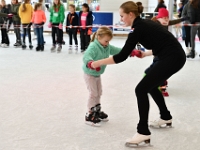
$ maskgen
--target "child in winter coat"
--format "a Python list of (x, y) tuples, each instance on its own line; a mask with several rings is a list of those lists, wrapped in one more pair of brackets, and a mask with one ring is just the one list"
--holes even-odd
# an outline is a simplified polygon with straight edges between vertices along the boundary
[(6, 4), (5, 0), (1, 0), (2, 9), (1, 10), (2, 16), (0, 16), (0, 22), (1, 34), (2, 38), (0, 46), (5, 48), (9, 47), (10, 42), (9, 39), (7, 32), (7, 25), (8, 17), (3, 17), (6, 15), (2, 15), (5, 14), (9, 14), (9, 12), (6, 6)]
[(88, 111), (86, 114), (85, 118), (86, 124), (97, 126), (100, 126), (100, 121), (108, 121), (108, 115), (102, 111), (101, 110), (101, 104), (100, 100), (102, 93), (101, 78), (101, 74), (103, 74), (105, 70), (106, 66), (103, 66), (99, 68), (94, 69), (91, 65), (92, 62), (98, 60), (105, 58), (107, 58), (111, 55), (113, 55), (118, 54), (121, 50), (121, 48), (118, 48), (111, 45), (109, 43), (113, 36), (112, 32), (109, 28), (105, 27), (100, 27), (93, 35), (91, 42), (84, 54), (83, 58), (84, 66), (83, 64), (84, 77), (89, 93), (88, 105), (87, 106)]
[(16, 47), (20, 47), (22, 46), (21, 39), (20, 26), (21, 28), (21, 20), (19, 16), (19, 11), (20, 3), (19, 5), (18, 0), (12, 0), (11, 7), (11, 14), (12, 14), (14, 15), (12, 19), (13, 19), (14, 30), (16, 37), (16, 43), (13, 45)]
[(58, 45), (57, 52), (60, 53), (62, 49), (63, 32), (63, 24), (65, 16), (64, 6), (62, 5), (60, 0), (54, 0), (53, 6), (50, 9), (50, 18), (48, 27), (51, 28), (52, 28), (52, 39), (53, 45), (51, 49), (51, 52), (55, 52), (56, 50), (56, 39), (55, 39), (57, 35), (57, 41)]
[(28, 35), (29, 43), (29, 47), (32, 51), (33, 45), (32, 46), (31, 32), (31, 28), (30, 30), (31, 25), (31, 21), (33, 12), (33, 8), (30, 3), (30, 0), (25, 0), (23, 4), (20, 5), (19, 10), (19, 16), (20, 16), (23, 29), (23, 39), (22, 43), (23, 41), (22, 48), (23, 50), (26, 49), (26, 40), (25, 42), (26, 35)]
[(89, 44), (90, 40), (90, 36), (92, 32), (92, 27), (85, 27), (88, 26), (92, 26), (93, 22), (93, 18), (92, 13), (93, 12), (89, 11), (89, 8), (88, 4), (84, 3), (82, 6), (82, 11), (80, 11), (79, 16), (79, 25), (83, 27), (80, 28), (80, 32), (81, 46), (81, 52), (84, 52), (87, 48)]
[(69, 11), (70, 11), (68, 15), (67, 14), (66, 23), (66, 33), (68, 33), (69, 37), (69, 51), (73, 50), (72, 49), (72, 37), (74, 38), (75, 46), (75, 50), (78, 50), (78, 46), (77, 33), (77, 29), (76, 27), (74, 28), (69, 26), (79, 26), (78, 25), (78, 18), (79, 20), (77, 13), (75, 11), (75, 5), (71, 5), (73, 4), (69, 5)]
[(43, 30), (43, 26), (46, 21), (46, 16), (43, 10), (42, 9), (42, 3), (36, 3), (35, 6), (33, 16), (31, 22), (34, 24), (34, 28), (36, 32), (37, 38), (37, 44), (36, 51), (44, 51), (44, 43)]

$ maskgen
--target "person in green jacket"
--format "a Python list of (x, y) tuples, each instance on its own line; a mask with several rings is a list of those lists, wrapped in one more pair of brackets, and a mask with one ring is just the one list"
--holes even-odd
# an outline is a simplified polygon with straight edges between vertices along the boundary
[(99, 68), (95, 69), (91, 67), (91, 63), (94, 61), (109, 57), (110, 55), (114, 55), (119, 53), (121, 50), (121, 48), (118, 48), (111, 45), (109, 45), (109, 41), (112, 39), (113, 35), (110, 29), (106, 27), (100, 27), (93, 35), (91, 42), (88, 47), (84, 54), (83, 59), (83, 65), (84, 77), (89, 93), (88, 106), (87, 104), (88, 110), (85, 117), (86, 124), (96, 126), (100, 126), (100, 121), (108, 121), (108, 115), (105, 113), (101, 111), (101, 107), (100, 100), (102, 93), (101, 79), (100, 75), (104, 73), (106, 66), (102, 66)]
[(14, 30), (16, 37), (16, 43), (13, 45), (16, 47), (20, 47), (22, 46), (21, 39), (20, 28), (21, 24), (21, 20), (18, 13), (20, 5), (20, 3), (18, 3), (18, 0), (12, 0), (11, 5), (11, 14), (12, 14), (14, 15), (12, 19), (13, 19)]
[(65, 17), (65, 12), (64, 7), (61, 3), (60, 0), (54, 0), (53, 6), (50, 9), (50, 18), (48, 27), (51, 28), (52, 28), (52, 37), (53, 45), (51, 49), (51, 52), (55, 52), (56, 50), (56, 41), (55, 36), (57, 36), (57, 40), (58, 46), (57, 51), (58, 53), (61, 52), (62, 47), (63, 33), (63, 24)]

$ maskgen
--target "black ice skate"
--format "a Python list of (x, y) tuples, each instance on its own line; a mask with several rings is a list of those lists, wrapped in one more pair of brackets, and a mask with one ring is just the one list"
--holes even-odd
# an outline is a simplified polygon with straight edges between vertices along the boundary
[(101, 104), (97, 104), (96, 106), (99, 119), (102, 121), (106, 122), (109, 121), (108, 116), (107, 114), (102, 111), (101, 110)]
[(41, 46), (39, 44), (36, 48), (36, 51), (40, 51), (41, 50)]
[(22, 46), (22, 50), (25, 50), (27, 46), (24, 44)]
[(30, 51), (31, 50), (33, 49), (33, 45), (31, 43), (29, 46)]
[(188, 53), (187, 58), (193, 58), (191, 59), (195, 58), (195, 51), (193, 50), (191, 50), (189, 54)]
[(16, 42), (14, 45), (14, 47), (21, 47), (23, 45), (20, 43)]
[(85, 123), (92, 126), (100, 126), (100, 124), (98, 124), (102, 121), (99, 119), (98, 112), (97, 108), (96, 110), (96, 105), (95, 107), (92, 107), (90, 112), (86, 114), (85, 119)]
[(44, 51), (44, 45), (41, 46), (41, 51)]

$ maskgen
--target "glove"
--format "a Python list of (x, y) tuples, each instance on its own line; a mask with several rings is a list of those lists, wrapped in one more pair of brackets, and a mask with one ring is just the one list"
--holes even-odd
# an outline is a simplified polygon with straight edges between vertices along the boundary
[(191, 18), (187, 16), (182, 18), (181, 17), (181, 21), (185, 21), (190, 19)]
[(48, 28), (52, 28), (52, 23), (50, 22), (49, 21)]
[(13, 16), (13, 14), (8, 14), (8, 18), (12, 18)]
[(60, 23), (58, 27), (61, 31), (63, 29), (63, 25)]
[(42, 22), (41, 25), (44, 25), (46, 23)]
[(97, 72), (101, 70), (101, 68), (99, 67), (95, 69), (92, 67), (92, 62), (94, 61), (89, 61), (87, 65), (88, 68), (94, 70), (98, 71)]
[(32, 22), (28, 24), (27, 28), (30, 28), (32, 24)]
[(93, 29), (89, 28), (87, 34), (90, 35), (92, 34), (92, 30)]
[(135, 56), (141, 58), (141, 54), (142, 54), (140, 50), (136, 50), (136, 49), (132, 51), (130, 55), (130, 57), (134, 57)]

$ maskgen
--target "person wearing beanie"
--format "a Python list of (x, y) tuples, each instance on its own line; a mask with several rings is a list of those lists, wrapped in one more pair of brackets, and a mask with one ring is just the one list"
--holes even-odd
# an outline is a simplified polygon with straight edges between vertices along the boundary
[[(187, 16), (179, 19), (173, 20), (169, 20), (169, 14), (168, 10), (164, 8), (161, 8), (160, 7), (159, 12), (157, 16), (152, 18), (152, 20), (160, 24), (167, 30), (168, 30), (168, 26), (174, 25), (179, 23), (188, 19), (188, 17)], [(164, 96), (168, 96), (168, 93), (164, 90), (166, 90), (166, 86), (168, 85), (165, 85), (169, 82), (165, 81), (161, 83), (159, 87), (159, 88), (162, 92)], [(145, 70), (145, 74), (149, 74), (148, 73), (151, 69), (156, 63), (156, 62), (160, 60), (159, 59), (156, 55), (153, 60), (153, 63)]]

